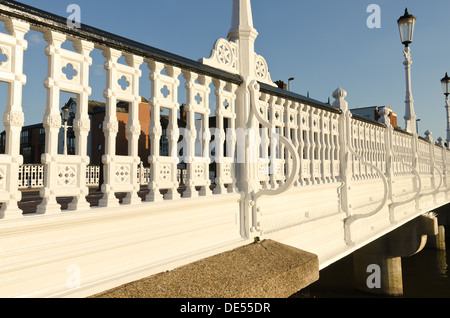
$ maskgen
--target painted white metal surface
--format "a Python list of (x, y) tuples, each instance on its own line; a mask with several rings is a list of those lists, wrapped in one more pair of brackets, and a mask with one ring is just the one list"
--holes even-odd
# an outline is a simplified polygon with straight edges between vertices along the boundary
[[(191, 68), (159, 61), (66, 35), (47, 27), (32, 27), (46, 38), (49, 69), (45, 83), (48, 93), (47, 107), (43, 119), (46, 135), (42, 166), (21, 166), (22, 158), (19, 154), (20, 136), (24, 115), (21, 104), (22, 90), (26, 78), (22, 71), (24, 51), (27, 47), (24, 36), (30, 28), (27, 23), (5, 13), (1, 17), (10, 34), (0, 34), (0, 47), (8, 60), (0, 66), (0, 80), (9, 84), (8, 104), (3, 113), (6, 133), (6, 148), (0, 159), (0, 297), (82, 297), (139, 278), (166, 270), (252, 242), (254, 237), (273, 239), (317, 254), (322, 268), (414, 218), (449, 202), (449, 180), (450, 152), (428, 134), (426, 139), (392, 127), (387, 114), (382, 112), (378, 123), (357, 118), (349, 111), (344, 88), (335, 89), (333, 105), (322, 104), (275, 89), (263, 89), (262, 85), (273, 87), (266, 60), (253, 49), (258, 33), (254, 27), (249, 0), (233, 0), (233, 25), (226, 39), (216, 41), (210, 58), (202, 60), (204, 64), (242, 77), (241, 85), (195, 72)], [(90, 124), (88, 114), (90, 52), (95, 48), (103, 51), (107, 76), (105, 85), (106, 113), (103, 129), (106, 141), (106, 154), (103, 158), (105, 175), (99, 207), (89, 207), (85, 199), (90, 182), (86, 149)], [(149, 174), (140, 177), (143, 168), (137, 155), (137, 137), (140, 131), (136, 105), (139, 101), (139, 67), (143, 62), (149, 66), (151, 123), (149, 129), (152, 150), (149, 160)], [(74, 126), (77, 144), (75, 157), (57, 154), (61, 122), (58, 98), (60, 89), (79, 95)], [(24, 180), (27, 173), (45, 174), (41, 182), (28, 181), (39, 188), (43, 201), (35, 214), (23, 215), (17, 204), (21, 199), (18, 180)], [(118, 99), (130, 102), (130, 119), (126, 128), (129, 145), (127, 156), (115, 156), (115, 140), (117, 133), (116, 103)], [(168, 122), (169, 156), (162, 156), (157, 148), (161, 139), (160, 111), (163, 107), (169, 110)], [(177, 163), (186, 163), (185, 190), (181, 197), (177, 191), (179, 180)], [(73, 196), (68, 212), (62, 209), (55, 199), (59, 196)], [(180, 128), (176, 110), (185, 102), (186, 126)], [(62, 76), (62, 68), (69, 64), (76, 70), (77, 75), (71, 79)], [(142, 202), (136, 195), (141, 185), (146, 185), (150, 192)], [(73, 41), (76, 52), (69, 52), (60, 47), (65, 40)], [(214, 188), (210, 187), (210, 163), (215, 167)], [(121, 205), (114, 194), (120, 191), (128, 194)], [(184, 154), (181, 158), (177, 141), (182, 134)], [(186, 100), (181, 102), (177, 92), (185, 88)], [(125, 90), (117, 84), (123, 77), (129, 85)], [(127, 66), (116, 62), (123, 54), (126, 58)], [(187, 81), (185, 87), (180, 87), (181, 76)], [(215, 124), (210, 124), (210, 116), (215, 116)], [(215, 112), (211, 113), (210, 104), (215, 105)], [(163, 198), (159, 190), (167, 190)]]

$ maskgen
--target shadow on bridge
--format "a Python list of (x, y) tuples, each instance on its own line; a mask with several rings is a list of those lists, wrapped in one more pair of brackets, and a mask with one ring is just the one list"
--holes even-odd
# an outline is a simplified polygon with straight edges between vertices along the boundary
[[(22, 192), (22, 200), (18, 202), (18, 206), (23, 212), (25, 214), (35, 213), (37, 207), (42, 201), (38, 190), (27, 190)], [(86, 199), (89, 203), (91, 207), (98, 206), (100, 200), (104, 194), (97, 188), (89, 188), (89, 195), (86, 196)], [(69, 197), (57, 197), (57, 201), (61, 206), (61, 210), (67, 210), (68, 204), (73, 201), (73, 197)], [(145, 187), (141, 187), (141, 189), (138, 193), (138, 195), (144, 202), (146, 197), (149, 192), (149, 189)], [(116, 192), (115, 196), (118, 200), (121, 204), (123, 200), (126, 197), (127, 193), (123, 192)], [(186, 188), (183, 186), (178, 187), (178, 192), (181, 196)], [(160, 190), (161, 194), (164, 195), (167, 190)], [(214, 185), (211, 187), (214, 188)]]

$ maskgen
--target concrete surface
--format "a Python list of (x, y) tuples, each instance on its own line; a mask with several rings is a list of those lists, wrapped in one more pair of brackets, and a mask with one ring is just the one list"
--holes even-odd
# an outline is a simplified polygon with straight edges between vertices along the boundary
[(161, 273), (144, 279), (126, 284), (110, 290), (91, 296), (93, 298), (286, 298), (319, 279), (319, 261), (316, 255), (270, 240), (264, 240), (189, 264), (168, 272)]

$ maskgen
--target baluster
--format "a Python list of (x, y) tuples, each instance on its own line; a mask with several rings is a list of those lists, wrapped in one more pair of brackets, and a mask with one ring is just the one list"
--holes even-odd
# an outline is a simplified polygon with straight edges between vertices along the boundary
[[(186, 189), (183, 193), (183, 197), (196, 197), (199, 195), (207, 195), (209, 192), (210, 179), (209, 181), (209, 157), (205, 150), (209, 148), (209, 132), (208, 128), (209, 102), (209, 92), (210, 90), (208, 86), (211, 82), (211, 78), (203, 75), (199, 75), (190, 71), (183, 71), (183, 75), (186, 80), (186, 86), (187, 92), (186, 96), (187, 100), (186, 110), (187, 114), (187, 129), (184, 138), (188, 138), (187, 143), (187, 153), (184, 160), (187, 164), (187, 180)], [(195, 116), (196, 112), (202, 116), (202, 126), (199, 127), (200, 133), (197, 133)], [(203, 152), (201, 156), (196, 156), (195, 149), (197, 136), (200, 141), (200, 146)], [(194, 188), (197, 186), (201, 188), (199, 192)], [(199, 79), (199, 84), (195, 83), (196, 79)]]
[(312, 111), (312, 107), (308, 106), (309, 105), (304, 105), (304, 113), (305, 111), (304, 124), (305, 129), (304, 132), (303, 139), (305, 139), (304, 154), (303, 156), (306, 157), (304, 161), (303, 170), (305, 173), (303, 177), (307, 185), (313, 184), (312, 173), (312, 140), (311, 142), (312, 134), (311, 123)]
[(331, 119), (332, 113), (325, 110), (324, 115), (324, 123), (325, 121), (324, 128), (324, 159), (325, 163), (324, 176), (325, 183), (331, 183), (332, 181), (332, 177), (331, 158), (332, 154), (331, 149), (332, 145), (331, 144), (332, 133), (331, 128)]
[[(277, 164), (277, 150), (276, 152), (277, 146), (276, 139), (269, 130), (269, 170), (268, 168), (269, 174), (268, 183), (271, 188), (275, 188), (275, 176)], [(270, 96), (268, 102), (268, 110), (267, 108), (268, 120), (273, 128), (274, 125), (274, 106), (278, 98), (278, 97), (274, 96)]]
[(116, 113), (116, 108), (117, 100), (116, 95), (113, 89), (118, 80), (117, 69), (117, 62), (121, 55), (121, 51), (110, 48), (104, 48), (102, 53), (106, 60), (104, 65), (106, 72), (106, 88), (104, 92), (104, 96), (106, 100), (105, 117), (103, 124), (103, 130), (105, 138), (105, 153), (102, 158), (104, 173), (104, 181), (101, 188), (103, 195), (102, 199), (99, 200), (99, 207), (107, 207), (118, 206), (119, 202), (114, 193), (114, 178), (115, 166), (114, 162), (116, 154), (116, 138), (118, 131), (118, 123)]
[(315, 109), (311, 108), (310, 113), (310, 134), (309, 139), (310, 145), (310, 159), (311, 165), (310, 163), (311, 184), (314, 184), (313, 185), (317, 183), (316, 179), (316, 175), (317, 175), (315, 167), (316, 167), (316, 154), (317, 144), (315, 136), (316, 132), (315, 126), (317, 125), (316, 121), (316, 117), (315, 113), (317, 112), (317, 109)]
[[(235, 124), (234, 101), (235, 98), (234, 93), (236, 89), (236, 85), (227, 83), (221, 80), (215, 79), (214, 78), (213, 83), (215, 87), (216, 103), (216, 109), (215, 113), (216, 117), (215, 142), (215, 151), (216, 177), (215, 181), (216, 185), (213, 192), (215, 194), (231, 193), (235, 191), (234, 167), (232, 159), (229, 151), (226, 158), (224, 151), (226, 134), (224, 129), (227, 128), (234, 131)], [(224, 127), (224, 118), (228, 118), (230, 127)], [(225, 188), (225, 184), (228, 184), (228, 188)], [(227, 138), (228, 142), (234, 142), (232, 141)]]
[[(260, 152), (258, 166), (258, 171), (260, 187), (267, 189), (269, 185), (269, 172), (268, 168), (269, 160), (269, 152), (270, 142), (268, 133), (268, 129), (263, 126), (260, 130), (259, 142)], [(262, 93), (259, 100), (259, 104), (260, 106), (259, 111), (263, 117), (267, 118), (267, 113), (269, 109), (269, 101), (270, 95)]]
[(150, 120), (151, 120), (149, 128), (150, 146), (150, 154), (149, 161), (151, 168), (151, 181), (149, 184), (150, 191), (146, 197), (146, 201), (157, 202), (163, 200), (163, 195), (161, 195), (158, 183), (160, 165), (158, 163), (160, 156), (160, 141), (162, 133), (162, 128), (160, 122), (160, 111), (161, 107), (159, 95), (161, 94), (162, 85), (160, 80), (161, 76), (161, 72), (164, 68), (164, 64), (152, 61), (148, 62), (148, 66), (151, 71), (150, 78), (152, 84), (150, 104)]
[[(290, 110), (288, 119), (289, 125), (289, 137), (291, 137), (291, 129), (293, 130), (292, 137), (292, 142), (299, 155), (299, 159), (301, 160), (301, 157), (299, 151), (300, 146), (299, 137), (299, 125), (298, 121), (299, 103), (297, 102), (292, 102), (293, 107), (288, 110)], [(294, 186), (299, 186), (299, 182), (300, 172), (295, 181)], [(290, 168), (292, 165), (292, 157), (289, 157), (290, 161), (289, 160)]]
[[(43, 124), (46, 132), (45, 153), (42, 157), (42, 162), (45, 167), (44, 172), (44, 186), (41, 190), (42, 203), (37, 208), (37, 213), (56, 213), (60, 211), (60, 207), (56, 200), (56, 196), (73, 196), (72, 202), (68, 206), (69, 210), (89, 209), (90, 205), (86, 200), (88, 193), (88, 188), (86, 184), (86, 168), (89, 163), (89, 158), (87, 154), (87, 138), (90, 128), (90, 121), (88, 115), (88, 101), (91, 90), (89, 86), (89, 70), (92, 60), (89, 56), (94, 47), (93, 43), (77, 39), (72, 39), (77, 53), (61, 48), (62, 43), (67, 39), (66, 35), (52, 31), (44, 31), (44, 38), (48, 43), (46, 54), (48, 58), (48, 76), (44, 84), (47, 89), (47, 106)], [(77, 94), (77, 102), (73, 127), (76, 137), (75, 156), (58, 155), (58, 137), (61, 126), (61, 121), (59, 105), (60, 101), (60, 95), (62, 91)], [(63, 67), (70, 65), (77, 71), (73, 78), (68, 78), (63, 72)]]
[(319, 176), (320, 183), (325, 183), (325, 175), (326, 167), (325, 153), (326, 149), (325, 140), (325, 111), (321, 109), (320, 111), (319, 109), (318, 127), (320, 127), (319, 131), (318, 132), (318, 153), (319, 167)]
[(170, 102), (163, 104), (169, 108), (169, 123), (167, 129), (167, 136), (169, 143), (169, 151), (171, 170), (171, 178), (172, 186), (166, 190), (168, 191), (164, 196), (165, 199), (174, 199), (182, 197), (178, 192), (178, 187), (179, 183), (177, 180), (177, 167), (178, 161), (177, 144), (179, 137), (179, 133), (177, 111), (179, 106), (178, 101), (177, 89), (179, 85), (178, 77), (181, 73), (181, 69), (174, 67), (166, 65), (166, 72), (170, 78), (170, 84), (172, 85), (172, 89)]
[[(180, 134), (177, 121), (178, 100), (177, 93), (177, 89), (179, 85), (178, 77), (181, 73), (181, 69), (153, 61), (148, 61), (148, 66), (151, 71), (150, 78), (152, 85), (152, 98), (150, 99), (151, 115), (151, 121), (149, 129), (151, 142), (149, 162), (151, 165), (150, 172), (149, 193), (146, 198), (147, 201), (157, 202), (163, 199), (175, 199), (180, 197), (178, 194), (177, 189), (180, 182), (177, 179), (177, 165), (178, 161), (177, 146), (177, 142)], [(162, 127), (160, 123), (160, 111), (162, 106), (169, 109), (169, 115), (167, 131), (167, 136), (169, 143), (169, 156), (160, 156), (160, 141), (162, 133)], [(167, 192), (163, 197), (160, 193), (160, 189), (166, 188)], [(165, 98), (163, 92), (164, 88), (169, 92)], [(168, 76), (161, 73), (164, 67)]]
[(0, 210), (0, 219), (12, 219), (22, 217), (22, 210), (19, 209), (17, 204), (21, 199), (21, 193), (18, 188), (19, 167), (23, 162), (23, 158), (20, 154), (20, 133), (24, 123), (24, 114), (22, 108), (22, 89), (26, 82), (26, 77), (23, 73), (23, 58), (24, 52), (27, 48), (27, 42), (24, 38), (30, 27), (28, 23), (8, 18), (5, 22), (5, 27), (10, 35), (0, 34), (0, 43), (3, 45), (2, 50), (10, 53), (0, 70), (0, 81), (8, 83), (6, 110), (3, 115), (3, 119), (6, 135), (5, 155), (0, 155), (0, 179), (1, 177), (0, 189), (2, 206)]
[(89, 193), (89, 189), (86, 185), (86, 176), (85, 172), (89, 163), (89, 157), (87, 156), (88, 136), (90, 129), (90, 121), (88, 113), (88, 107), (89, 97), (91, 94), (91, 89), (89, 86), (89, 68), (92, 64), (92, 60), (89, 55), (94, 48), (94, 44), (83, 40), (75, 39), (73, 42), (73, 46), (82, 57), (83, 61), (80, 66), (81, 66), (78, 76), (80, 76), (80, 87), (73, 92), (78, 93), (75, 118), (73, 124), (73, 129), (75, 133), (76, 142), (75, 147), (75, 154), (80, 157), (77, 176), (80, 193), (74, 196), (72, 201), (68, 206), (68, 210), (75, 210), (86, 209), (90, 207), (90, 204), (86, 201), (86, 197)]
[[(350, 120), (350, 131), (351, 137), (350, 142), (351, 142), (356, 153), (359, 151), (358, 146), (358, 133), (357, 126), (354, 120)], [(353, 153), (348, 154), (350, 155), (352, 159), (351, 163), (352, 169), (352, 176), (353, 180), (358, 180), (360, 171), (359, 170), (359, 162)]]
[(337, 169), (334, 166), (338, 164), (337, 157), (335, 157), (337, 145), (335, 142), (335, 126), (336, 128), (335, 122), (335, 118), (336, 114), (330, 112), (329, 117), (329, 149), (330, 171), (330, 183), (336, 182), (338, 174), (336, 172)]
[(128, 71), (131, 76), (130, 82), (131, 90), (124, 99), (129, 102), (129, 115), (126, 127), (126, 132), (128, 140), (128, 156), (134, 159), (131, 166), (129, 179), (130, 185), (130, 189), (123, 201), (124, 204), (134, 204), (142, 202), (137, 192), (140, 190), (140, 186), (138, 178), (138, 167), (140, 163), (140, 158), (138, 152), (138, 143), (141, 130), (139, 119), (139, 110), (141, 99), (139, 92), (139, 80), (142, 74), (140, 67), (143, 62), (143, 58), (139, 56), (131, 54), (125, 54), (125, 60), (128, 65)]
[[(109, 48), (105, 48), (102, 53), (106, 60), (104, 65), (107, 73), (107, 86), (104, 92), (106, 103), (105, 117), (103, 125), (103, 130), (105, 134), (105, 155), (101, 158), (104, 165), (104, 171), (105, 181), (102, 187), (103, 197), (99, 202), (99, 206), (116, 206), (120, 203), (115, 196), (115, 192), (125, 192), (126, 196), (123, 200), (123, 204), (131, 204), (140, 203), (141, 201), (137, 194), (140, 188), (138, 181), (137, 171), (140, 160), (138, 153), (138, 139), (140, 134), (139, 111), (139, 105), (141, 101), (139, 93), (139, 79), (142, 74), (139, 68), (143, 61), (142, 57), (133, 55), (128, 53), (124, 53), (125, 60), (127, 65), (119, 64), (118, 59), (123, 55), (121, 51)], [(126, 127), (126, 134), (128, 138), (128, 144), (127, 155), (116, 155), (116, 139), (118, 131), (118, 121), (116, 113), (118, 100), (127, 102), (129, 106), (128, 119)], [(128, 85), (124, 86), (119, 85), (119, 79), (125, 79)]]
[(58, 168), (58, 163), (57, 159), (58, 151), (58, 136), (61, 126), (61, 119), (59, 106), (60, 98), (60, 89), (58, 84), (61, 80), (62, 68), (60, 54), (62, 44), (66, 39), (66, 35), (52, 31), (44, 31), (44, 39), (48, 42), (45, 52), (48, 57), (48, 77), (43, 84), (47, 89), (47, 105), (43, 121), (43, 125), (45, 129), (45, 152), (42, 156), (41, 159), (46, 168), (44, 171), (44, 186), (40, 192), (42, 199), (42, 203), (37, 206), (36, 213), (47, 214), (51, 214), (60, 212), (60, 205), (56, 202), (57, 176), (55, 172)]
[[(282, 118), (278, 120), (280, 123), (279, 134), (284, 137), (292, 141), (290, 137), (289, 114), (290, 103), (292, 102), (284, 98), (281, 103), (282, 108), (280, 116)], [(281, 158), (280, 165), (280, 176), (283, 182), (285, 181), (286, 177), (289, 173), (290, 161), (290, 157), (287, 153), (285, 145), (282, 143), (280, 143), (280, 160)]]

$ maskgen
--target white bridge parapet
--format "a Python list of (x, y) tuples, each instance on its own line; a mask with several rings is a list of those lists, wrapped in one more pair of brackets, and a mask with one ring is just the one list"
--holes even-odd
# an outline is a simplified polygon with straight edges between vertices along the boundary
[[(429, 131), (424, 139), (391, 125), (388, 114), (380, 110), (380, 122), (357, 117), (350, 112), (346, 100), (347, 92), (340, 87), (333, 93), (334, 103), (323, 103), (276, 87), (270, 78), (266, 59), (254, 52), (254, 43), (258, 34), (253, 27), (249, 0), (233, 0), (233, 24), (227, 39), (217, 40), (210, 58), (195, 62), (83, 25), (79, 29), (66, 26), (66, 19), (13, 1), (5, 0), (0, 3), (0, 18), (9, 34), (0, 34), (0, 50), (8, 59), (0, 65), (0, 81), (8, 83), (8, 103), (3, 111), (6, 139), (5, 152), (0, 159), (0, 297), (43, 297), (84, 296), (252, 242), (255, 237), (271, 239), (317, 254), (322, 268), (422, 214), (449, 203), (450, 183), (448, 176), (450, 153), (439, 138), (435, 144)], [(42, 119), (46, 133), (45, 148), (40, 165), (24, 165), (20, 151), (20, 133), (27, 115), (22, 108), (22, 88), (27, 79), (23, 73), (24, 51), (28, 48), (25, 36), (30, 30), (43, 33), (47, 42), (48, 74), (43, 74), (48, 100)], [(91, 93), (89, 72), (92, 62), (90, 54), (95, 48), (103, 53), (107, 77), (104, 93), (106, 104), (103, 132), (106, 140), (103, 167), (102, 197), (98, 206), (89, 206), (86, 201), (89, 186), (99, 186), (100, 167), (91, 165), (86, 149), (91, 124), (88, 115), (88, 98)], [(78, 95), (74, 126), (76, 146), (74, 155), (58, 154), (58, 136), (61, 126), (59, 92), (69, 92)], [(138, 158), (139, 114), (139, 81), (141, 64), (147, 64), (150, 74), (148, 81), (150, 155), (145, 169)], [(115, 140), (119, 131), (116, 106), (119, 99), (130, 103), (127, 128), (128, 150), (126, 155), (116, 155)], [(36, 213), (24, 214), (18, 207), (22, 190), (30, 187), (40, 189), (41, 202)], [(167, 126), (168, 155), (160, 154), (159, 149), (162, 138), (161, 111), (168, 110)], [(74, 197), (67, 210), (62, 210), (56, 198), (62, 196)], [(61, 70), (70, 64), (77, 74), (69, 80)], [(60, 48), (63, 41), (73, 42), (76, 53)], [(142, 200), (136, 194), (143, 186), (149, 194)], [(126, 192), (127, 196), (120, 205), (115, 192)], [(130, 85), (124, 90), (118, 83), (122, 78)], [(185, 88), (186, 101), (181, 101), (178, 92)], [(178, 193), (180, 182), (185, 186), (184, 192)], [(182, 103), (185, 114), (176, 113)], [(117, 62), (124, 55), (127, 65)], [(180, 86), (180, 79), (185, 79), (185, 87)], [(186, 165), (182, 174), (179, 163)]]

